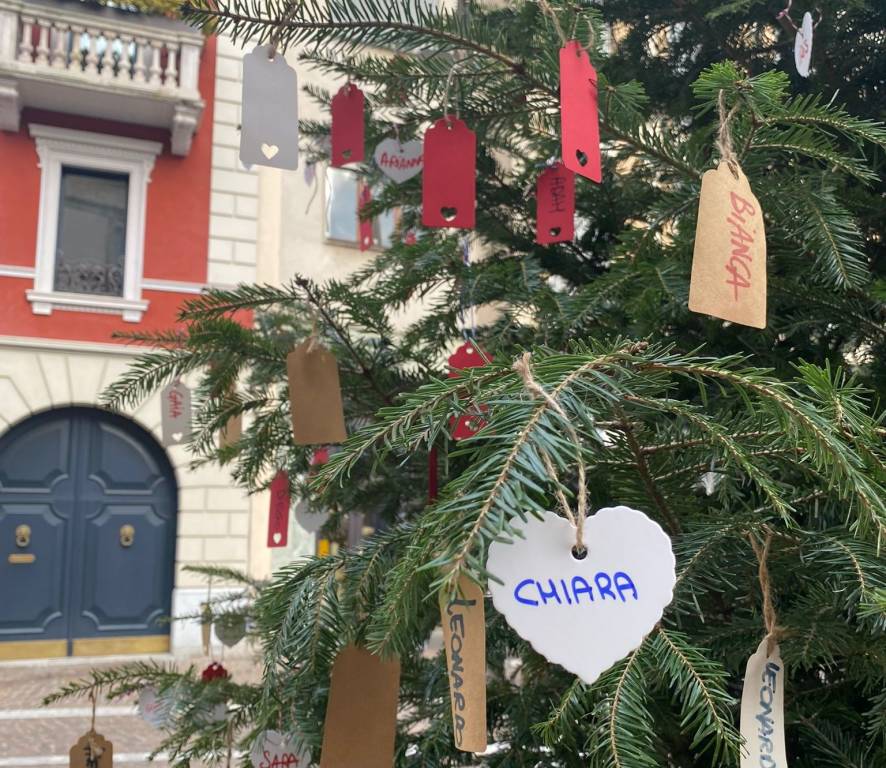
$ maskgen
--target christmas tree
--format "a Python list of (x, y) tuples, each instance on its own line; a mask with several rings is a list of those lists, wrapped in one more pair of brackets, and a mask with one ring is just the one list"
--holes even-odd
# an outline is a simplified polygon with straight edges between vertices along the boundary
[[(565, 3), (463, 4), (453, 11), (405, 0), (308, 0), (300, 3), (203, 0), (184, 6), (184, 17), (251, 46), (268, 41), (363, 87), (367, 101), (366, 145), (373, 147), (396, 130), (403, 141), (452, 112), (477, 133), (477, 217), (473, 231), (421, 228), (422, 179), (386, 185), (363, 212), (366, 217), (396, 207), (402, 210), (400, 240), (349, 279), (318, 284), (297, 276), (288, 284), (211, 291), (183, 307), (183, 330), (129, 337), (151, 347), (107, 393), (107, 405), (127, 408), (178, 376), (199, 375), (192, 451), (198, 461), (222, 461), (245, 488), (262, 489), (283, 468), (299, 494), (330, 511), (325, 532), (345, 545), (348, 515), (363, 515), (377, 533), (332, 555), (292, 562), (265, 584), (250, 584), (249, 616), (264, 653), (264, 680), (255, 687), (151, 665), (126, 666), (68, 686), (60, 697), (106, 689), (116, 696), (153, 684), (177, 701), (164, 746), (174, 765), (224, 757), (235, 743), (248, 752), (257, 733), (272, 728), (288, 732), (319, 761), (333, 661), (348, 642), (401, 662), (397, 766), (738, 766), (738, 706), (746, 662), (765, 635), (779, 642), (788, 674), (784, 692), (787, 747), (792, 767), (886, 765), (886, 561), (881, 550), (886, 519), (883, 411), (884, 308), (882, 168), (886, 131), (866, 94), (882, 94), (867, 36), (884, 34), (883, 10), (825, 8), (819, 60), (827, 73), (823, 92), (792, 73), (791, 40), (760, 3)], [(642, 643), (589, 685), (538, 653), (486, 604), (488, 754), (473, 757), (455, 748), (445, 656), (425, 650), (440, 617), (438, 595), (453, 595), (460, 576), (487, 586), (486, 556), (493, 541), (512, 538), (520, 517), (576, 505), (586, 493), (588, 511), (621, 504), (643, 511), (671, 537), (677, 564), (674, 600)], [(701, 178), (728, 151), (741, 167), (766, 217), (768, 324), (763, 331), (691, 312), (687, 307)], [(532, 191), (541, 170), (560, 156), (559, 49), (570, 38), (587, 47), (598, 74), (603, 183), (576, 179), (576, 238), (553, 245), (536, 244)], [(311, 337), (329, 348), (338, 360), (350, 438), (320, 471), (308, 473), (312, 450), (293, 443), (286, 360), (293, 347)], [(486, 364), (447, 378), (447, 356), (466, 339), (488, 357)], [(329, 124), (302, 124), (303, 151), (322, 160)], [(218, 448), (217, 432), (239, 414), (247, 418), (241, 439)], [(452, 440), (453, 423), (466, 416), (482, 429), (466, 440)], [(848, 29), (858, 33), (852, 62), (839, 60)], [(440, 472), (439, 496), (429, 501), (429, 457)], [(384, 179), (369, 161), (352, 169), (374, 185)], [(398, 314), (418, 301), (425, 311), (403, 329)], [(204, 713), (227, 701), (227, 719), (210, 723)]]

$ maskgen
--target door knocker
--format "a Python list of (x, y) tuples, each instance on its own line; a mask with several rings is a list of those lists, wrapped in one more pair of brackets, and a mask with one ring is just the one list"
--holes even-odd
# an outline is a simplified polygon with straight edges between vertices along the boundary
[(21, 548), (25, 548), (29, 546), (31, 537), (31, 529), (29, 525), (22, 524), (17, 527), (15, 531), (15, 539), (17, 547)]
[(132, 525), (127, 524), (120, 527), (119, 537), (121, 546), (128, 548), (131, 547), (134, 541), (135, 530)]

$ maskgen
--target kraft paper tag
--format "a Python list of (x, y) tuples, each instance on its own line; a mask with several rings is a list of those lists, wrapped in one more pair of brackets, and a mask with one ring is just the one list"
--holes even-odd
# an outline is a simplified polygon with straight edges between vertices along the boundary
[(237, 414), (230, 418), (226, 424), (219, 432), (219, 448), (221, 449), (229, 447), (235, 444), (240, 440), (242, 433), (242, 414)]
[(740, 768), (788, 768), (785, 744), (783, 704), (784, 700), (784, 666), (781, 658), (779, 646), (775, 643), (771, 655), (767, 655), (768, 640), (764, 638), (755, 652), (748, 660), (741, 699), (740, 732), (745, 741), (740, 758)]
[(242, 115), (240, 141), (240, 161), (246, 166), (259, 165), (292, 170), (298, 166), (298, 89), (296, 72), (280, 53), (272, 54), (273, 48), (268, 45), (259, 45), (243, 58)]
[(333, 664), (329, 696), (324, 727), (320, 768), (392, 768), (394, 757), (400, 672), (399, 660), (384, 660), (355, 645), (348, 645), (340, 653)]
[(113, 768), (113, 747), (112, 743), (93, 730), (83, 735), (69, 751), (69, 768)]
[(757, 328), (766, 328), (766, 241), (762, 211), (743, 172), (735, 165), (735, 175), (727, 163), (721, 162), (717, 169), (705, 172), (702, 181), (689, 295), (689, 310)]
[(458, 592), (451, 600), (449, 595), (441, 593), (440, 604), (450, 690), (454, 740), (457, 748), (466, 752), (483, 752), (487, 749), (486, 702), (485, 615), (483, 589), (463, 575), (459, 580)]
[(177, 380), (164, 387), (161, 393), (161, 409), (162, 441), (164, 446), (178, 445), (187, 441), (191, 433), (191, 405), (190, 390), (183, 382)]
[(673, 589), (676, 582), (675, 562), (670, 539), (657, 523), (641, 512), (625, 506), (603, 508), (587, 518), (583, 530), (584, 556), (575, 556), (576, 530), (568, 519), (547, 511), (541, 520), (532, 515), (510, 521), (515, 532), (513, 541), (497, 539), (489, 547), (486, 567), (491, 576), (488, 584), (495, 608), (503, 615), (510, 626), (542, 655), (580, 677), (586, 684), (592, 684), (603, 672), (639, 646), (656, 625), (673, 598)]
[(337, 361), (333, 354), (315, 340), (309, 339), (295, 348), (287, 357), (287, 368), (294, 443), (301, 445), (342, 443), (347, 439)]

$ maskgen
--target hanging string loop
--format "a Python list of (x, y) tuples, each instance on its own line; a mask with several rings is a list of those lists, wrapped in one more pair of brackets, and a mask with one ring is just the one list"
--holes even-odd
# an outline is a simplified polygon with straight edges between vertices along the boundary
[(527, 392), (545, 402), (551, 410), (559, 415), (570, 438), (575, 445), (578, 480), (576, 511), (573, 511), (557, 479), (557, 473), (552, 460), (544, 449), (538, 449), (546, 469), (557, 483), (556, 495), (565, 515), (576, 529), (576, 541), (573, 553), (578, 556), (586, 551), (584, 540), (584, 526), (587, 515), (587, 487), (586, 470), (582, 455), (581, 441), (568, 415), (556, 399), (549, 394), (533, 376), (531, 365), (531, 352), (526, 352), (514, 362), (512, 367), (520, 376)]
[(718, 108), (719, 124), (716, 145), (722, 161), (726, 162), (734, 177), (738, 179), (738, 161), (733, 149), (733, 141), (731, 129), (731, 124), (739, 108), (738, 102), (730, 110), (726, 110), (726, 102), (724, 89), (720, 89), (718, 97)]
[(778, 625), (777, 616), (772, 593), (772, 586), (768, 566), (768, 561), (773, 535), (768, 529), (762, 547), (752, 534), (747, 535), (749, 542), (758, 560), (758, 576), (763, 602), (763, 617), (766, 630), (767, 655), (771, 655), (774, 647), (784, 635), (784, 630)]

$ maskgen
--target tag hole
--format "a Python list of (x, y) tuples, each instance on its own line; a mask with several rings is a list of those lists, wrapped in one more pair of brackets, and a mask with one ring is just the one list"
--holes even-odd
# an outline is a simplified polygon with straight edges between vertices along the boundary
[(451, 207), (441, 207), (440, 212), (443, 217), (447, 221), (452, 221), (456, 218), (457, 214), (457, 208)]
[(550, 236), (555, 237), (559, 235), (561, 231), (561, 227), (553, 227), (549, 229), (549, 232)]
[(345, 149), (342, 154), (345, 159), (349, 159), (352, 155), (352, 151), (349, 149)]
[(581, 166), (585, 166), (588, 162), (588, 155), (581, 150), (576, 150), (576, 156), (577, 160)]
[(587, 557), (588, 553), (588, 549), (584, 547), (580, 548), (576, 545), (574, 545), (571, 550), (572, 555), (575, 560), (579, 561), (583, 560)]

